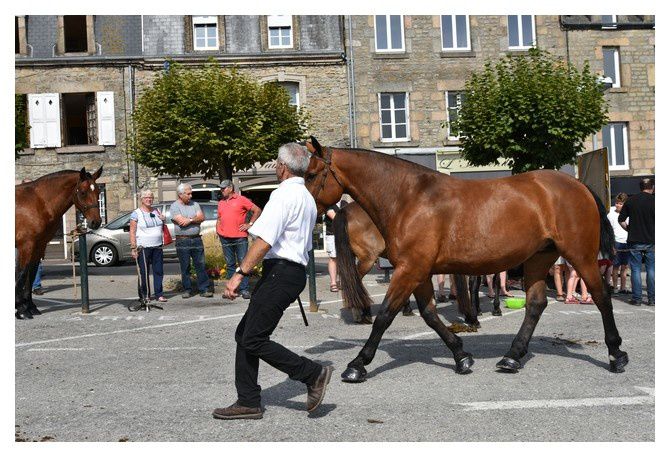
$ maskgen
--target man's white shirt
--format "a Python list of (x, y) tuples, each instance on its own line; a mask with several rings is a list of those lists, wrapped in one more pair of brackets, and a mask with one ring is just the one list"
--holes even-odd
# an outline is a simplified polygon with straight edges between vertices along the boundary
[(292, 177), (281, 182), (278, 188), (273, 191), (260, 216), (248, 231), (252, 235), (261, 238), (272, 247), (265, 256), (265, 259), (286, 259), (306, 266), (308, 262), (308, 253), (312, 248), (312, 235), (316, 219), (317, 211), (314, 199), (304, 185), (304, 179), (300, 177)]

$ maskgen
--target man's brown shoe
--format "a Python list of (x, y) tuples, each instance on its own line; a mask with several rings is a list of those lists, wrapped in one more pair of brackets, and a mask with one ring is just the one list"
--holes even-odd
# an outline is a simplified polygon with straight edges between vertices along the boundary
[(325, 366), (327, 367), (322, 367), (321, 372), (314, 384), (307, 386), (307, 411), (310, 412), (314, 411), (321, 403), (325, 395), (326, 387), (330, 380), (334, 368), (331, 366)]
[(229, 420), (238, 419), (262, 419), (263, 415), (261, 408), (253, 408), (242, 406), (236, 402), (232, 405), (225, 408), (218, 408), (213, 411), (213, 417), (217, 419)]

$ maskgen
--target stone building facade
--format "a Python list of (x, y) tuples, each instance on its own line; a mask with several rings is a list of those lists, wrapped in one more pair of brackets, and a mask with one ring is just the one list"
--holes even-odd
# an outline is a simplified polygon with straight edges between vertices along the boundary
[[(440, 125), (459, 112), (460, 95), (471, 72), (482, 69), (485, 63), (512, 53), (525, 53), (533, 44), (580, 67), (587, 60), (594, 71), (614, 77), (614, 86), (604, 94), (609, 103), (610, 125), (584, 143), (587, 151), (607, 145), (611, 150), (612, 192), (633, 191), (638, 177), (655, 174), (654, 146), (655, 100), (654, 16), (385, 16), (164, 16), (16, 16), (15, 91), (30, 102), (52, 107), (52, 117), (29, 110), (32, 146), (21, 152), (16, 164), (16, 180), (32, 179), (60, 169), (94, 169), (104, 163), (105, 170), (100, 181), (106, 187), (101, 206), (107, 221), (135, 207), (137, 190), (150, 187), (161, 200), (172, 200), (178, 180), (172, 176), (157, 176), (128, 158), (128, 141), (134, 104), (170, 59), (186, 66), (199, 66), (212, 58), (224, 68), (234, 66), (261, 82), (276, 81), (287, 88), (294, 102), (310, 114), (310, 130), (324, 145), (369, 147), (445, 172), (469, 178), (510, 174), (504, 166), (470, 167), (460, 159), (457, 135)], [(262, 205), (276, 184), (273, 162), (237, 171), (234, 180), (242, 190)], [(202, 195), (214, 197), (218, 182), (194, 176), (185, 179)], [(63, 233), (74, 227), (74, 209), (64, 218)], [(62, 242), (53, 249), (64, 252)]]
[[(498, 176), (510, 173), (503, 166), (469, 168), (459, 157), (459, 140), (440, 125), (458, 110), (459, 96), (470, 74), (483, 68), (484, 64), (510, 54), (527, 53), (530, 46), (534, 45), (578, 66), (588, 61), (593, 71), (605, 73), (603, 48), (617, 48), (620, 58), (621, 86), (610, 89), (605, 96), (610, 106), (610, 120), (617, 125), (603, 141), (603, 132), (585, 142), (585, 151), (612, 144), (624, 149), (625, 164), (611, 163), (612, 177), (654, 174), (654, 16), (616, 16), (608, 18), (612, 23), (603, 28), (601, 16), (353, 16), (345, 18), (347, 51), (352, 67), (356, 128), (353, 144), (393, 154), (447, 173), (457, 173), (463, 177)], [(613, 139), (619, 133), (624, 122), (628, 133), (622, 146)], [(400, 127), (400, 139), (394, 139), (393, 130)], [(388, 114), (399, 115), (399, 125), (390, 118)], [(569, 165), (566, 171), (575, 173)]]
[[(28, 106), (31, 146), (22, 151), (16, 163), (16, 182), (37, 177), (62, 169), (95, 169), (104, 163), (104, 172), (99, 182), (105, 186), (100, 204), (104, 222), (137, 206), (136, 194), (140, 188), (151, 188), (161, 200), (174, 200), (177, 178), (168, 176), (156, 176), (149, 170), (134, 163), (128, 156), (128, 143), (133, 109), (143, 90), (151, 84), (168, 59), (187, 65), (199, 66), (212, 57), (224, 67), (235, 65), (260, 82), (276, 81), (286, 85), (295, 102), (309, 113), (311, 128), (326, 144), (349, 146), (349, 122), (346, 67), (344, 58), (341, 17), (336, 16), (36, 16), (16, 16), (15, 93), (23, 95)], [(254, 168), (236, 173), (238, 186), (251, 192), (255, 191), (262, 204), (277, 183), (272, 164), (258, 164)], [(50, 255), (61, 257), (66, 254), (65, 233), (74, 228), (76, 216), (73, 208), (64, 218), (62, 228), (49, 251)], [(203, 192), (217, 189), (217, 182), (204, 182), (200, 176), (185, 179)], [(203, 30), (205, 40), (206, 49), (201, 49)], [(283, 43), (287, 38), (287, 24), (289, 46)], [(273, 37), (278, 30), (283, 36)]]

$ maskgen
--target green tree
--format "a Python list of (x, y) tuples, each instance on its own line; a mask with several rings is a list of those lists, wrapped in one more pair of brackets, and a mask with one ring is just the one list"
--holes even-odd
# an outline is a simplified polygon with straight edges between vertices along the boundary
[(206, 179), (216, 176), (220, 179), (230, 179), (234, 170), (247, 169), (256, 162), (263, 163), (275, 158), (278, 147), (284, 143), (300, 139), (305, 136), (307, 116), (301, 111), (290, 105), (288, 93), (278, 84), (261, 84), (234, 70), (222, 70), (211, 60), (203, 67), (194, 69), (186, 68), (171, 62), (168, 70), (157, 77), (152, 86), (140, 96), (134, 116), (134, 130), (130, 151), (135, 160), (159, 174), (172, 174), (180, 177), (203, 173)]
[(27, 109), (26, 94), (15, 94), (15, 161), (19, 156), (19, 152), (29, 146), (28, 139), (28, 133), (29, 127), (27, 121)]
[(466, 83), (465, 99), (456, 121), (451, 125), (452, 131), (458, 131), (462, 145), (462, 155), (471, 165), (480, 166), (496, 163), (502, 157), (514, 174), (536, 169), (558, 169), (563, 165), (575, 162), (577, 153), (583, 149), (583, 141), (607, 123), (607, 104), (604, 98), (601, 84), (585, 62), (581, 72), (575, 66), (553, 58), (549, 53), (532, 48), (526, 56), (508, 56), (501, 59), (494, 65), (489, 61), (481, 72), (473, 74)]

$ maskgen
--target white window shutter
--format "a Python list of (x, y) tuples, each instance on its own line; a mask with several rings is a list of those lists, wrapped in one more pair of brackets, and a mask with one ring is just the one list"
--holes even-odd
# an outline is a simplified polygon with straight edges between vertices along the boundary
[(96, 92), (97, 102), (98, 126), (98, 145), (115, 145), (115, 126), (114, 103), (114, 92)]
[(30, 144), (31, 148), (61, 147), (60, 116), (60, 103), (59, 94), (49, 93), (44, 94), (28, 94), (29, 117), (30, 129)]

